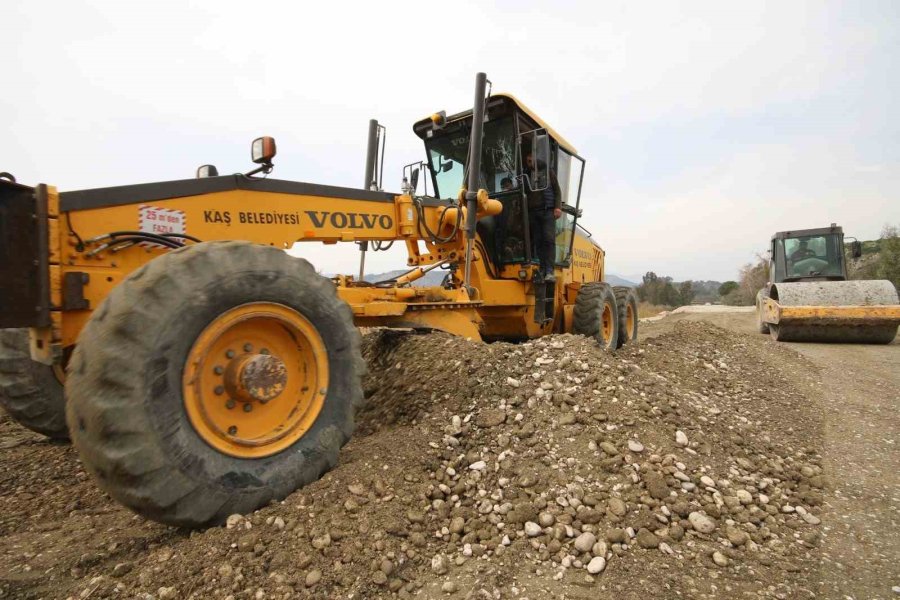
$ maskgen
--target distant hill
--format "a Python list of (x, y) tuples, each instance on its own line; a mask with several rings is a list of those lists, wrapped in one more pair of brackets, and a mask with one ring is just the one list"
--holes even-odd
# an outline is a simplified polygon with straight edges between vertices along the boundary
[(608, 273), (606, 275), (606, 281), (612, 285), (617, 286), (622, 286), (635, 287), (639, 284), (614, 274)]

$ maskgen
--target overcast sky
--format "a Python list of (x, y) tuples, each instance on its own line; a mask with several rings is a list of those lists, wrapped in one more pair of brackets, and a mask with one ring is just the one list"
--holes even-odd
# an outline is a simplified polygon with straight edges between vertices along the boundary
[[(862, 240), (877, 237), (884, 223), (900, 224), (900, 2), (547, 2), (441, 3), (165, 2), (4, 0), (0, 42), (0, 170), (12, 171), (22, 183), (47, 182), (67, 190), (192, 177), (196, 165), (213, 162), (224, 173), (249, 169), (249, 141), (262, 134), (275, 136), (279, 151), (273, 177), (346, 186), (361, 186), (368, 118), (377, 118), (388, 128), (385, 188), (398, 192), (402, 165), (424, 157), (422, 143), (411, 131), (412, 122), (437, 110), (460, 111), (471, 106), (475, 72), (486, 71), (496, 90), (514, 93), (575, 145), (588, 164), (582, 200), (584, 222), (608, 253), (608, 271), (631, 276), (651, 270), (680, 279), (728, 279), (766, 245), (773, 231), (838, 224)], [(356, 247), (320, 249), (307, 253), (323, 271), (356, 271)], [(374, 272), (404, 266), (403, 253), (368, 258)]]

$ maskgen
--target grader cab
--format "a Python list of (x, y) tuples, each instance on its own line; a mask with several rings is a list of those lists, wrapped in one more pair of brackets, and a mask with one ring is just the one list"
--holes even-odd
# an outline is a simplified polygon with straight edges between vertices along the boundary
[[(229, 514), (253, 510), (314, 480), (336, 463), (339, 450), (352, 434), (354, 413), (363, 401), (359, 326), (440, 330), (478, 340), (522, 340), (560, 331), (590, 335), (610, 351), (637, 337), (637, 313), (633, 291), (604, 284), (603, 251), (578, 223), (584, 162), (571, 145), (513, 97), (487, 94), (486, 76), (478, 74), (473, 110), (447, 117), (443, 112), (415, 124), (414, 130), (425, 142), (428, 160), (408, 166), (401, 194), (386, 193), (374, 186), (378, 124), (372, 123), (363, 190), (256, 177), (274, 169), (275, 140), (263, 137), (253, 143), (253, 172), (222, 176), (209, 164), (193, 179), (59, 193), (51, 186), (0, 181), (0, 248), (4, 280), (0, 306), (0, 403), (21, 424), (53, 437), (72, 439), (87, 469), (107, 492), (137, 513), (165, 523), (194, 527), (223, 521)], [(409, 271), (401, 277), (372, 283), (351, 275), (323, 278), (309, 262), (286, 253), (295, 242), (356, 243), (361, 247), (361, 276), (366, 254), (396, 242), (407, 245)], [(554, 176), (560, 184), (564, 216), (557, 221), (554, 276), (540, 276), (528, 226), (526, 193), (543, 190)], [(447, 271), (442, 285), (417, 287), (410, 285), (433, 268)], [(538, 169), (522, 169), (524, 154), (538, 156)]]

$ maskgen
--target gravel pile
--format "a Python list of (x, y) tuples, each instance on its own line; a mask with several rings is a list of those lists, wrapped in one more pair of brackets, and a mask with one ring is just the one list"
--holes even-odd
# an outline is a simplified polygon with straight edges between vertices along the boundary
[[(756, 338), (741, 336), (701, 323), (681, 323), (675, 331), (612, 355), (579, 336), (559, 335), (521, 344), (479, 344), (448, 336), (384, 331), (367, 334), (364, 348), (370, 371), (365, 383), (368, 405), (359, 418), (359, 434), (344, 451), (341, 465), (314, 484), (249, 516), (233, 515), (224, 526), (187, 534), (142, 521), (113, 506), (108, 533), (144, 543), (88, 551), (77, 548), (53, 588), (72, 598), (368, 598), (372, 597), (521, 598), (593, 598), (613, 592), (617, 598), (811, 598), (821, 527), (819, 513), (826, 484), (816, 443), (820, 421), (805, 405), (805, 375), (779, 366), (799, 359)], [(49, 583), (38, 578), (22, 591), (46, 596)], [(20, 553), (6, 552), (1, 566), (9, 570), (11, 557)]]

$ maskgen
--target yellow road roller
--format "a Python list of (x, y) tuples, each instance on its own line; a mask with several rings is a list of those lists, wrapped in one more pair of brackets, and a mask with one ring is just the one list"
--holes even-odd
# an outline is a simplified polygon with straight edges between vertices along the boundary
[[(756, 303), (759, 333), (769, 333), (775, 341), (888, 344), (895, 338), (900, 320), (900, 302), (895, 286), (888, 280), (848, 280), (845, 259), (844, 235), (841, 227), (834, 224), (825, 228), (778, 232), (771, 239), (769, 272), (770, 282), (757, 295)], [(851, 245), (854, 257), (858, 257), (861, 249), (857, 242)]]

